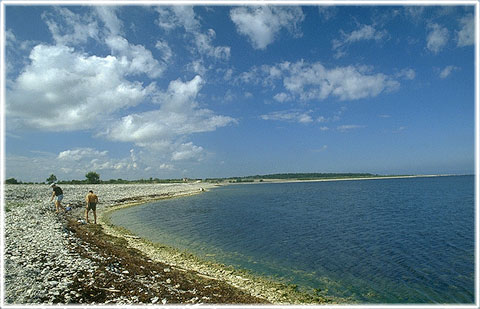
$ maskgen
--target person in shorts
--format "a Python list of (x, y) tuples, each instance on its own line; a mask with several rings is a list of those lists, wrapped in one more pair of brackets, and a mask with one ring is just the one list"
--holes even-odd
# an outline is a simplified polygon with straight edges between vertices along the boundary
[(86, 222), (89, 223), (88, 214), (91, 209), (93, 211), (94, 219), (94, 223), (96, 224), (97, 217), (96, 214), (96, 206), (98, 202), (98, 198), (97, 195), (94, 194), (92, 190), (90, 190), (86, 197), (86, 209), (85, 214)]
[(49, 186), (53, 189), (51, 200), (49, 201), (53, 201), (54, 198), (55, 200), (56, 213), (59, 213), (61, 209), (63, 209), (61, 202), (63, 198), (63, 191), (60, 187), (55, 184), (57, 183), (53, 183)]

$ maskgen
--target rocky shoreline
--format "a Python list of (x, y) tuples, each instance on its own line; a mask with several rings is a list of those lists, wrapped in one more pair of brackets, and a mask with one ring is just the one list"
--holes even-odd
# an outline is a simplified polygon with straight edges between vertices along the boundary
[[(316, 296), (308, 296), (297, 292), (294, 288), (254, 277), (232, 269), (200, 261), (187, 254), (181, 254), (170, 248), (160, 246), (130, 235), (108, 224), (108, 216), (102, 216), (115, 209), (162, 198), (195, 194), (213, 188), (214, 184), (198, 183), (179, 184), (61, 185), (65, 195), (63, 206), (68, 204), (73, 210), (64, 214), (55, 214), (54, 204), (50, 201), (51, 189), (44, 185), (5, 185), (4, 190), (4, 304), (200, 304), (205, 303), (244, 304), (333, 303), (332, 299)], [(83, 224), (84, 198), (89, 189), (99, 195), (100, 202), (97, 208), (100, 224)]]

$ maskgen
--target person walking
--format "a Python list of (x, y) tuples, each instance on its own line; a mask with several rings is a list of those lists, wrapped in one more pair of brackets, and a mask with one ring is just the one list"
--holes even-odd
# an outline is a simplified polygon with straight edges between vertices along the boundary
[(63, 198), (63, 191), (60, 187), (55, 184), (57, 183), (53, 183), (49, 186), (53, 189), (52, 196), (50, 201), (53, 201), (54, 198), (55, 200), (56, 213), (59, 213), (61, 208), (62, 210), (63, 208), (61, 202)]
[(94, 194), (92, 190), (90, 190), (86, 197), (86, 208), (85, 213), (86, 223), (89, 223), (88, 214), (91, 209), (93, 211), (94, 219), (94, 224), (96, 224), (97, 217), (96, 214), (96, 204), (98, 203), (98, 199), (97, 195)]

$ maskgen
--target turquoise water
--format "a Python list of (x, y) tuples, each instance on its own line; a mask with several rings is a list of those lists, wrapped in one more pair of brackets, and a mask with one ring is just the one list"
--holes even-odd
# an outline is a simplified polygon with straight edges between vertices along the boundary
[(256, 274), (268, 276), (297, 285), (302, 289), (313, 293), (317, 291), (331, 296), (346, 297), (365, 303), (474, 303), (475, 249), (474, 235), (475, 229), (474, 176), (453, 176), (446, 177), (325, 182), (235, 185), (220, 187), (200, 195), (166, 200), (121, 210), (112, 214), (112, 223), (122, 226), (147, 239), (192, 252), (204, 258), (240, 268), (248, 269)]

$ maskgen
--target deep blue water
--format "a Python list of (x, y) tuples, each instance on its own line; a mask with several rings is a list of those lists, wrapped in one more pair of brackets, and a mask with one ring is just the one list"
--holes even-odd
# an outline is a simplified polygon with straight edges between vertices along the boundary
[(112, 223), (125, 227), (142, 237), (194, 253), (204, 258), (240, 268), (248, 269), (257, 274), (269, 276), (298, 285), (300, 289), (310, 291), (319, 290), (332, 296), (347, 297), (365, 303), (474, 303), (475, 249), (475, 229), (474, 176), (453, 176), (448, 177), (270, 184), (251, 184), (220, 187), (200, 195), (166, 200), (117, 211), (112, 216)]

